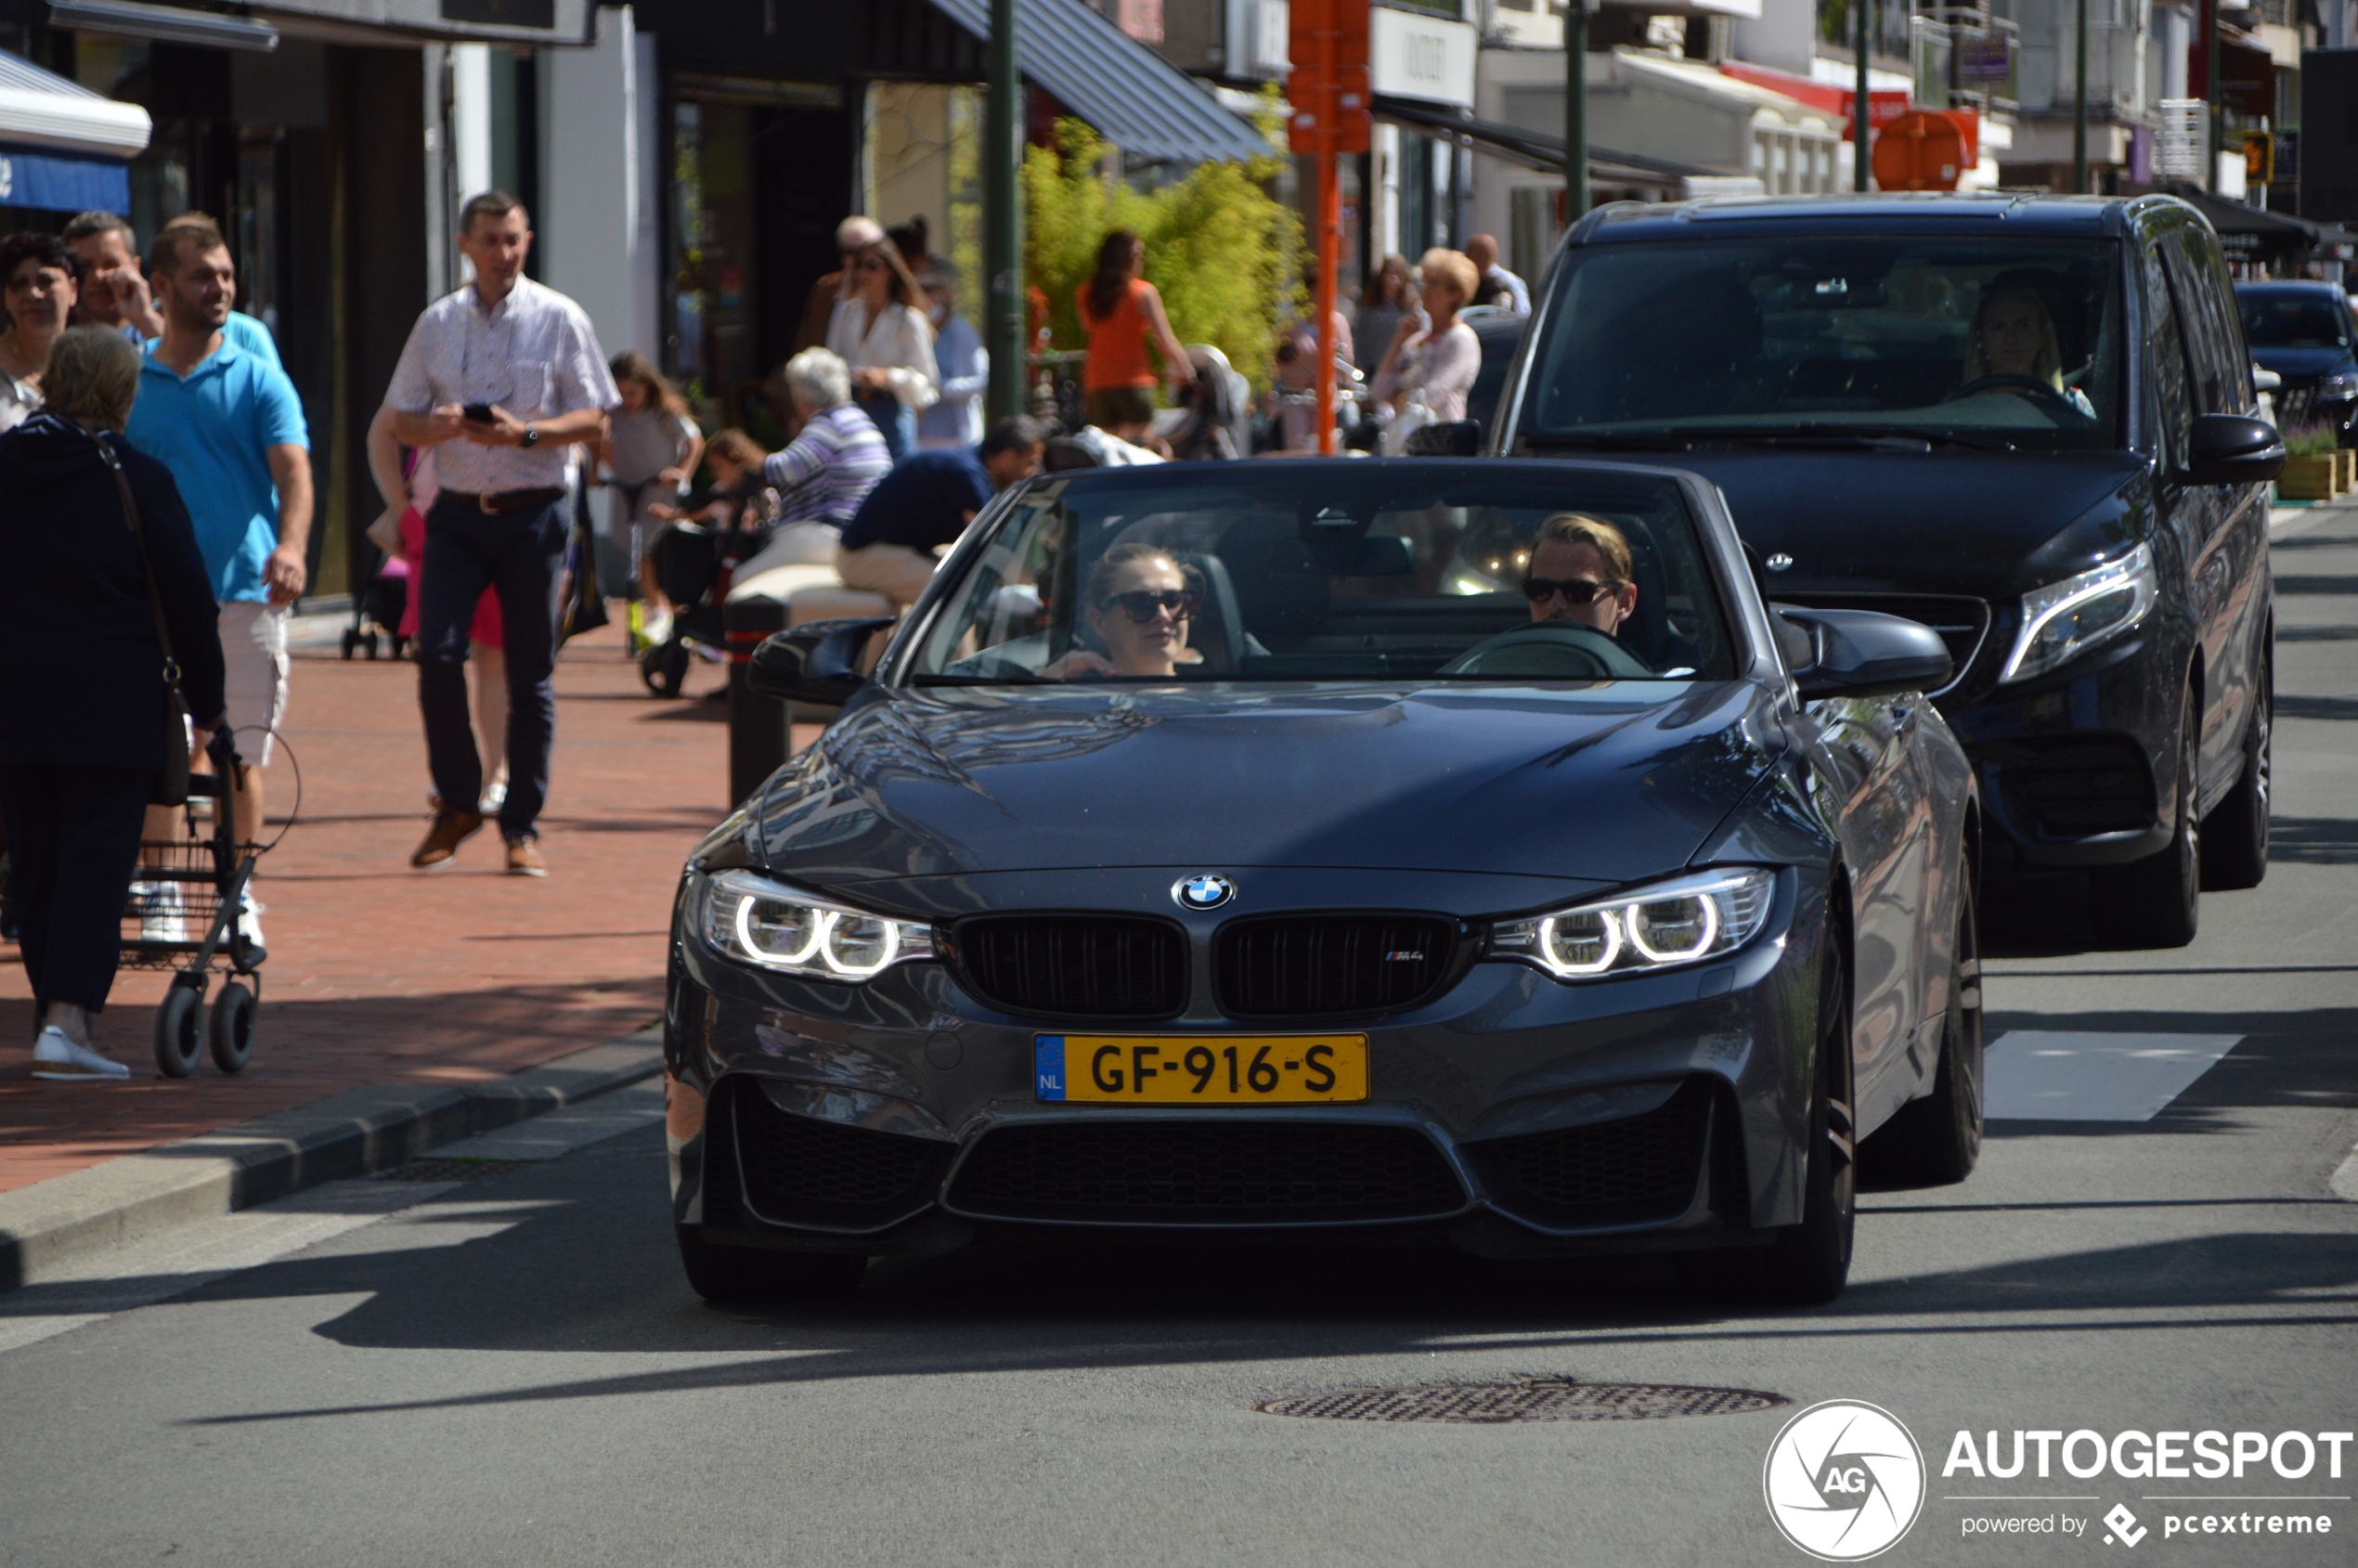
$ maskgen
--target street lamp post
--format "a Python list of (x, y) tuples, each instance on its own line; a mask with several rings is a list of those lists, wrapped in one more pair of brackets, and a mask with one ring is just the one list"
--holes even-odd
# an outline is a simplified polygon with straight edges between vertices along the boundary
[(1870, 19), (1873, 0), (1848, 0), (1856, 10), (1854, 105), (1852, 135), (1854, 146), (1854, 190), (1860, 192), (1869, 191), (1871, 184)]
[(991, 0), (991, 21), (988, 50), (989, 80), (982, 159), (984, 182), (983, 266), (986, 283), (985, 344), (991, 364), (986, 406), (992, 420), (1023, 412), (1028, 381), (1028, 327), (1023, 266), (1023, 219), (1020, 177), (1024, 143), (1020, 74), (1017, 64), (1016, 0)]
[(1564, 176), (1565, 180), (1565, 227), (1576, 224), (1588, 209), (1586, 66), (1588, 22), (1586, 0), (1570, 0), (1563, 21), (1566, 61)]
[(2078, 194), (2089, 194), (2090, 181), (2087, 149), (2088, 113), (2087, 91), (2088, 72), (2087, 57), (2089, 43), (2088, 0), (2077, 0), (2076, 13), (2075, 79), (2075, 103), (2073, 138), (2073, 191)]

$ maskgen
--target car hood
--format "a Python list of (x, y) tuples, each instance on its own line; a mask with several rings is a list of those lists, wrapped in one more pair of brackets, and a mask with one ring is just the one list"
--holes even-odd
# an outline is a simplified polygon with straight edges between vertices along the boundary
[(1950, 451), (1914, 453), (1782, 450), (1706, 450), (1668, 459), (1720, 486), (1742, 539), (1760, 559), (1787, 554), (1792, 565), (1765, 578), (1771, 598), (1781, 592), (1903, 592), (2004, 597), (2054, 575), (2031, 558), (2058, 535), (2117, 498), (2124, 503), (2149, 484), (2145, 460), (2136, 453), (2034, 454)]
[(1407, 870), (1600, 884), (1626, 882), (1683, 867), (1783, 747), (1761, 687), (1737, 680), (1688, 686), (1633, 682), (1560, 690), (1388, 690), (1224, 686), (1185, 690), (977, 689), (879, 692), (849, 708), (814, 746), (771, 777), (756, 803), (745, 849), (769, 871), (815, 888), (888, 880), (1133, 866), (1203, 869), (1269, 866)]
[(2344, 347), (2254, 347), (2253, 357), (2261, 367), (2281, 376), (2316, 377), (2352, 369), (2353, 357), (2352, 351)]

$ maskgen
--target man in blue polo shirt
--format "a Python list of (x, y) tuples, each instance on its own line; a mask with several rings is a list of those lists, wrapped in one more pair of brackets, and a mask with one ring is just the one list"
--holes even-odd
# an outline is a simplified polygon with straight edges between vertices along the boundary
[(1016, 415), (994, 423), (978, 446), (920, 449), (900, 460), (874, 486), (842, 533), (836, 564), (845, 586), (881, 593), (901, 611), (922, 593), (938, 563), (935, 549), (953, 542), (995, 493), (1039, 471), (1044, 449), (1044, 434), (1039, 422), (1028, 417)]
[[(306, 427), (297, 395), (282, 369), (230, 342), (224, 330), (237, 288), (227, 241), (210, 217), (191, 214), (163, 227), (150, 249), (149, 274), (163, 317), (163, 333), (147, 351), (126, 436), (170, 469), (190, 515), (219, 605), (228, 719), (241, 761), (231, 797), (240, 840), (259, 842), (264, 818), (263, 768), (269, 762), (287, 696), (287, 607), (303, 592), (313, 499)], [(260, 946), (259, 902), (250, 899), (240, 922), (251, 943)]]

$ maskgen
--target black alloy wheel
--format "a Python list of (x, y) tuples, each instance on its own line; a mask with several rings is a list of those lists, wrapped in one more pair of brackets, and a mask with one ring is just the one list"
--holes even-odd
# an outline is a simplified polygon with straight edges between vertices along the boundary
[(1788, 1305), (1820, 1305), (1835, 1300), (1844, 1289), (1853, 1252), (1857, 1193), (1850, 997), (1846, 967), (1830, 938), (1822, 970), (1806, 1160), (1804, 1213), (1800, 1225), (1781, 1228), (1768, 1248), (1743, 1257), (1741, 1263), (1749, 1269), (1749, 1294), (1761, 1301)]
[(2091, 879), (2092, 912), (2098, 938), (2107, 947), (2125, 949), (2165, 949), (2187, 946), (2196, 935), (2202, 875), (2202, 832), (2196, 811), (2201, 706), (2196, 693), (2189, 689), (2183, 710), (2177, 777), (2174, 787), (2173, 836), (2162, 852), (2128, 865), (2095, 873)]
[(1949, 1002), (1933, 1093), (1909, 1103), (1860, 1147), (1862, 1165), (1869, 1179), (1907, 1186), (1948, 1186), (1964, 1180), (1975, 1169), (1985, 1131), (1985, 1059), (1978, 938), (1974, 897), (1968, 887), (1963, 903), (1950, 969)]
[(2235, 785), (2205, 820), (2201, 829), (2202, 888), (2206, 890), (2240, 890), (2258, 887), (2267, 875), (2270, 840), (2274, 691), (2272, 654), (2263, 653), (2254, 694), (2255, 704), (2244, 736), (2242, 774)]
[(787, 1252), (715, 1245), (705, 1240), (698, 1226), (677, 1225), (676, 1232), (683, 1267), (693, 1289), (705, 1300), (716, 1305), (838, 1301), (856, 1295), (865, 1273), (867, 1259), (858, 1254)]

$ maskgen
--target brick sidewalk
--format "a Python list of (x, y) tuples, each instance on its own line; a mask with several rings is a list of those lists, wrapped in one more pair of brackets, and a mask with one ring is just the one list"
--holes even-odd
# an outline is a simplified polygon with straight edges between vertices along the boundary
[[(0, 943), (0, 1192), (368, 1083), (469, 1082), (502, 1075), (631, 1031), (658, 1017), (668, 908), (682, 855), (727, 810), (725, 703), (649, 697), (611, 627), (568, 646), (557, 668), (559, 709), (551, 805), (541, 823), (548, 879), (508, 878), (492, 826), (463, 847), (453, 868), (426, 875), (405, 864), (425, 827), (427, 779), (412, 664), (340, 660), (332, 649), (297, 652), (286, 732), (304, 769), (303, 819), (259, 868), (269, 948), (253, 1063), (240, 1077), (224, 1078), (205, 1058), (188, 1081), (164, 1080), (153, 1067), (150, 1024), (164, 976), (124, 973), (97, 1028), (100, 1046), (135, 1069), (130, 1084), (99, 1088), (32, 1080), (30, 991), (15, 946)], [(293, 773), (283, 758), (269, 770), (274, 816), (293, 803)], [(700, 663), (689, 679), (692, 694), (720, 686), (719, 671)]]

